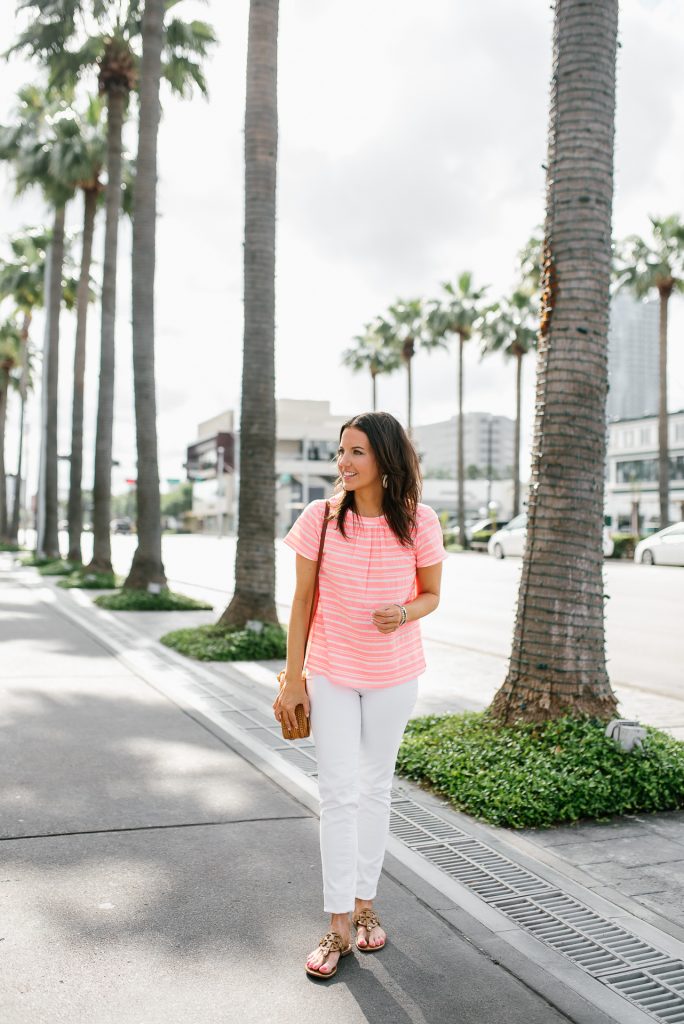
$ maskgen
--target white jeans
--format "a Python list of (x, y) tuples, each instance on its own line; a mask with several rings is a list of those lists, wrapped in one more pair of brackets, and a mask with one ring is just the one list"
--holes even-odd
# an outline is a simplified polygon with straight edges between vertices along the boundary
[(329, 913), (346, 913), (353, 910), (355, 898), (370, 900), (374, 898), (384, 858), (389, 825), (392, 781), (398, 750), (405, 727), (417, 700), (418, 678), (383, 688), (363, 686), (350, 687), (334, 684), (322, 675), (313, 675), (306, 684), (310, 703), (311, 726), (317, 754), (320, 803), (320, 843), (324, 892), (324, 912)]

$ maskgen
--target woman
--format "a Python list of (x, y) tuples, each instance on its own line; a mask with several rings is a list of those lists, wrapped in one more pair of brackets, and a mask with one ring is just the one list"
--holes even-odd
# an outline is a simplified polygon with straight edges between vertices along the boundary
[[(306, 653), (304, 649), (326, 502), (318, 499), (306, 507), (284, 540), (296, 553), (296, 587), (289, 623), (285, 682), (273, 704), (275, 718), (296, 728), (295, 707), (301, 703), (310, 719), (317, 752), (320, 805), (320, 837), (325, 912), (331, 914), (330, 929), (306, 961), (307, 973), (326, 979), (335, 975), (339, 958), (351, 953), (350, 912), (359, 950), (370, 953), (383, 947), (387, 936), (373, 907), (389, 829), (392, 778), (401, 738), (417, 699), (418, 675), (426, 669), (418, 620), (436, 609), (439, 599), (442, 562), (445, 556), (441, 526), (434, 510), (419, 502), (421, 479), (418, 457), (404, 429), (391, 414), (373, 412), (354, 417), (342, 427), (337, 458), (339, 477), (332, 497), (319, 576), (319, 598)], [(302, 677), (306, 666), (309, 687)]]

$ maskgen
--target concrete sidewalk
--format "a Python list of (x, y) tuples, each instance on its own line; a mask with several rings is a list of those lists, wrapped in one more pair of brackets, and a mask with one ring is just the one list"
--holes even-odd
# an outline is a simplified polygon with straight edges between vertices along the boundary
[[(383, 953), (349, 957), (329, 983), (309, 978), (302, 969), (306, 955), (327, 928), (322, 903), (317, 821), (312, 803), (274, 760), (253, 752), (234, 733), (172, 695), (180, 676), (204, 671), (161, 649), (154, 669), (114, 653), (117, 627), (121, 649), (135, 644), (113, 618), (85, 607), (89, 599), (55, 590), (30, 570), (0, 572), (0, 716), (2, 721), (0, 815), (0, 1004), (6, 1024), (71, 1024), (80, 1018), (91, 1024), (290, 1022), (295, 1014), (340, 1024), (363, 1022), (554, 1024), (568, 1020), (583, 1024), (654, 1020), (615, 994), (598, 1005), (592, 995), (599, 983), (589, 977), (584, 990), (557, 968), (552, 952), (540, 959), (512, 924), (499, 926), (491, 906), (478, 918), (473, 898), (453, 884), (451, 890), (389, 853), (376, 901), (390, 938)], [(522, 872), (531, 866), (528, 853), (519, 857)], [(234, 668), (223, 667), (226, 678), (236, 679)]]

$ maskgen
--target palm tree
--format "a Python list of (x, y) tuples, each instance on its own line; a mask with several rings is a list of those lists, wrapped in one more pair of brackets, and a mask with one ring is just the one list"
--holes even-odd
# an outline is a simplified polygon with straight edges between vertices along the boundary
[(276, 436), (274, 347), (276, 182), (278, 130), (277, 103), (277, 66), (278, 0), (250, 0), (248, 39), (245, 132), (244, 337), (240, 446), (241, 479), (239, 495), (239, 523), (235, 570), (235, 592), (220, 621), (225, 626), (242, 626), (250, 619), (268, 623), (278, 623), (275, 601), (275, 440)]
[[(22, 348), (21, 331), (16, 321), (13, 317), (0, 323), (0, 540), (8, 541), (8, 524), (6, 489), (5, 454), (5, 434), (9, 389), (12, 384), (17, 385), (13, 372), (19, 364)], [(17, 477), (16, 486), (20, 483)]]
[(341, 362), (355, 373), (365, 371), (370, 372), (372, 384), (372, 408), (375, 412), (377, 408), (377, 376), (394, 372), (401, 364), (401, 358), (395, 347), (387, 344), (386, 340), (377, 328), (377, 324), (369, 323), (364, 326), (363, 333), (354, 337), (355, 344), (343, 352)]
[(19, 383), (20, 406), (17, 463), (17, 482), (14, 493), (14, 502), (7, 532), (9, 542), (16, 542), (19, 528), (23, 465), (25, 410), (30, 379), (29, 375), (30, 359), (29, 335), (34, 309), (43, 305), (44, 281), (49, 235), (44, 228), (26, 230), (10, 239), (11, 260), (0, 261), (0, 299), (10, 298), (22, 317), (20, 332), (20, 350), (19, 361), (21, 368)]
[(457, 509), (459, 541), (462, 547), (466, 547), (467, 541), (465, 530), (465, 479), (463, 413), (464, 374), (463, 369), (463, 353), (465, 344), (479, 324), (483, 313), (482, 302), (487, 288), (474, 288), (471, 272), (463, 272), (454, 285), (449, 282), (442, 283), (443, 297), (432, 301), (427, 320), (428, 329), (436, 344), (444, 344), (448, 338), (458, 337), (458, 407), (457, 430)]
[(376, 322), (376, 330), (384, 340), (388, 348), (393, 349), (399, 356), (407, 370), (407, 432), (411, 437), (413, 422), (413, 361), (417, 348), (432, 349), (439, 344), (427, 329), (425, 308), (421, 299), (398, 300), (390, 306), (387, 314), (378, 318)]
[[(156, 239), (157, 144), (160, 115), (160, 82), (163, 70), (164, 20), (167, 5), (165, 0), (146, 0), (142, 25), (142, 57), (140, 73), (140, 102), (138, 148), (133, 216), (132, 282), (133, 355), (137, 446), (137, 546), (124, 587), (141, 589), (166, 585), (161, 548), (161, 516), (159, 483), (155, 380), (154, 282)], [(176, 65), (174, 83), (179, 91), (189, 93), (192, 82), (206, 95), (206, 85), (199, 66), (195, 64), (193, 75), (180, 62)], [(194, 52), (204, 55), (215, 38), (205, 25), (202, 37), (196, 26), (191, 39)], [(173, 28), (169, 25), (167, 32), (171, 31), (173, 45), (180, 48), (181, 40), (174, 41)]]
[(520, 287), (514, 291), (510, 297), (496, 304), (486, 311), (480, 325), (483, 355), (498, 351), (502, 351), (505, 357), (516, 359), (516, 409), (513, 474), (514, 478), (513, 509), (513, 517), (520, 513), (520, 461), (522, 366), (524, 356), (536, 346), (537, 318), (537, 307), (530, 292)]
[(70, 461), (70, 476), (67, 512), (69, 541), (67, 559), (74, 563), (82, 562), (81, 539), (83, 521), (82, 494), (84, 386), (86, 355), (86, 341), (88, 308), (92, 295), (90, 278), (94, 230), (98, 206), (104, 186), (101, 176), (106, 157), (106, 141), (102, 126), (103, 106), (99, 98), (92, 97), (83, 115), (77, 117), (79, 132), (74, 145), (79, 148), (76, 183), (83, 196), (83, 221), (80, 269), (76, 302), (76, 329), (73, 364), (73, 386)]
[(655, 289), (659, 297), (659, 397), (658, 430), (659, 449), (658, 468), (660, 515), (660, 528), (669, 526), (669, 485), (670, 467), (669, 462), (667, 380), (668, 317), (669, 301), (674, 292), (684, 292), (684, 224), (676, 214), (663, 219), (651, 218), (653, 238), (652, 244), (636, 235), (631, 236), (619, 247), (618, 284), (631, 290), (637, 298), (643, 299)]
[(570, 713), (609, 718), (617, 709), (608, 678), (605, 659), (602, 535), (606, 436), (607, 350), (611, 264), (611, 230), (618, 0), (555, 0), (547, 176), (547, 207), (543, 256), (543, 287), (539, 339), (536, 410), (527, 529), (512, 650), (507, 677), (491, 704), (491, 715), (502, 721), (542, 721)]
[(52, 88), (42, 89), (36, 86), (26, 86), (19, 92), (19, 104), (14, 122), (10, 127), (0, 128), (0, 159), (11, 161), (15, 172), (16, 188), (18, 195), (32, 186), (39, 186), (53, 211), (46, 309), (47, 325), (43, 363), (43, 386), (46, 390), (46, 418), (43, 426), (44, 526), (38, 538), (38, 548), (49, 557), (59, 558), (58, 524), (57, 459), (59, 321), (62, 298), (65, 237), (65, 206), (74, 193), (70, 166), (72, 129), (68, 105), (69, 95), (62, 96)]
[[(96, 67), (100, 93), (107, 98), (107, 187), (105, 199), (105, 232), (101, 308), (101, 343), (93, 493), (93, 557), (88, 567), (90, 571), (111, 572), (110, 518), (115, 360), (116, 285), (118, 234), (122, 188), (122, 130), (130, 93), (137, 83), (138, 52), (140, 41), (142, 0), (132, 0), (127, 4), (107, 4), (99, 0), (20, 0), (19, 10), (33, 17), (31, 23), (23, 32), (12, 49), (24, 51), (47, 62), (53, 82), (73, 82)], [(165, 26), (163, 73), (174, 90), (184, 96), (193, 80), (202, 89), (205, 82), (194, 55), (204, 56), (208, 42), (214, 41), (213, 31), (203, 22), (195, 21), (188, 23), (172, 17)], [(172, 0), (165, 9), (175, 6), (178, 0)]]

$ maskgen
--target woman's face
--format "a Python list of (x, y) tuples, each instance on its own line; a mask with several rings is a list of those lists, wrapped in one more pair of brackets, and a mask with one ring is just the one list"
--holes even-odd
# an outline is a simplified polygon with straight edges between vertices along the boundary
[(343, 431), (337, 456), (338, 469), (346, 491), (355, 491), (363, 487), (376, 483), (379, 479), (379, 471), (374, 453), (371, 447), (366, 434), (357, 428), (349, 427)]

